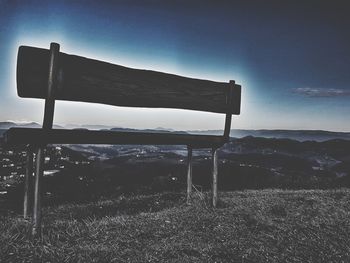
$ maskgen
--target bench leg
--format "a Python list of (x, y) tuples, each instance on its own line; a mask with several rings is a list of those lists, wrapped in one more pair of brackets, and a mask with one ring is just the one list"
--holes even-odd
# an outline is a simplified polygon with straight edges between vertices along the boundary
[(35, 237), (40, 237), (41, 235), (41, 216), (42, 218), (41, 211), (41, 179), (43, 175), (44, 157), (44, 149), (45, 148), (41, 147), (37, 150), (36, 159), (35, 175), (34, 192), (34, 200), (33, 213), (32, 232), (32, 236)]
[(218, 207), (217, 206), (218, 196), (217, 190), (218, 182), (218, 158), (217, 149), (214, 149), (213, 147), (212, 152), (213, 170), (212, 169), (213, 179), (212, 189), (213, 195), (213, 203), (212, 203), (214, 208)]
[(187, 204), (190, 204), (191, 200), (192, 186), (192, 147), (188, 146), (188, 152), (187, 169)]
[(27, 219), (29, 215), (30, 203), (31, 187), (32, 183), (33, 165), (33, 152), (31, 146), (29, 146), (27, 152), (26, 168), (24, 186), (24, 191), (23, 210), (23, 216), (26, 220)]

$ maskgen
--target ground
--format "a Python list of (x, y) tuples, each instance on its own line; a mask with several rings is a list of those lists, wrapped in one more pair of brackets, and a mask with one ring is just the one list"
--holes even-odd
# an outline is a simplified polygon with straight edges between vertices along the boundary
[(229, 192), (220, 192), (219, 208), (213, 209), (208, 204), (209, 193), (195, 193), (192, 205), (185, 205), (185, 193), (168, 192), (159, 194), (122, 196), (113, 200), (107, 199), (91, 203), (69, 204), (44, 208), (44, 228), (42, 241), (31, 241), (28, 234), (29, 224), (18, 215), (12, 213), (0, 216), (0, 262), (350, 262), (350, 189), (338, 189), (336, 190), (253, 190)]

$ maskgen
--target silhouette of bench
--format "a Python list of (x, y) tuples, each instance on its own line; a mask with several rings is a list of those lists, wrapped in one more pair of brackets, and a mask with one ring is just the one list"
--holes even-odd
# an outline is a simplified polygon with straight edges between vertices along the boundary
[[(17, 92), (20, 97), (45, 99), (45, 107), (43, 125), (42, 129), (26, 128), (11, 128), (4, 135), (5, 142), (9, 145), (28, 145), (27, 169), (25, 181), (24, 216), (28, 216), (29, 181), (33, 171), (33, 149), (36, 149), (35, 181), (34, 185), (33, 236), (41, 233), (41, 213), (40, 182), (43, 172), (44, 147), (48, 144), (136, 144), (173, 145), (186, 145), (188, 149), (187, 188), (187, 202), (190, 202), (192, 186), (192, 149), (205, 148), (211, 148), (213, 159), (213, 207), (217, 206), (217, 185), (218, 163), (217, 149), (229, 141), (232, 114), (240, 115), (241, 86), (232, 81), (227, 83), (196, 79), (170, 74), (147, 70), (133, 69), (83, 57), (61, 53), (59, 44), (51, 43), (50, 50), (25, 46), (19, 47), (17, 62)], [(161, 108), (170, 108), (202, 111), (226, 114), (223, 136), (164, 133), (125, 132), (82, 130), (52, 129), (54, 112), (55, 100), (61, 100), (99, 103), (118, 106)]]

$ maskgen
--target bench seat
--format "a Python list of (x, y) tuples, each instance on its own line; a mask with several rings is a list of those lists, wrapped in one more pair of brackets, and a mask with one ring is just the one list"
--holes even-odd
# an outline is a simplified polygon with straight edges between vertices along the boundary
[(10, 128), (4, 135), (5, 144), (12, 145), (29, 144), (33, 145), (52, 144), (122, 144), (127, 145), (131, 144), (136, 145), (142, 144), (157, 145), (187, 145), (193, 148), (214, 148), (221, 147), (226, 141), (223, 136), (207, 135), (199, 135), (175, 133), (135, 132), (90, 130), (76, 129), (55, 129), (47, 130), (36, 128)]

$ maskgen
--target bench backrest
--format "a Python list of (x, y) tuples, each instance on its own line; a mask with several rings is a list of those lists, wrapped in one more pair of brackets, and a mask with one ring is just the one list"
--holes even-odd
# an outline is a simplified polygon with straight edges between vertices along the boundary
[[(119, 106), (163, 108), (173, 108), (204, 111), (229, 114), (240, 114), (241, 86), (236, 84), (232, 81), (227, 83), (196, 79), (170, 74), (147, 70), (134, 69), (60, 52), (57, 61), (57, 84), (54, 93), (54, 99), (61, 100), (100, 103)], [(47, 99), (47, 93), (49, 70), (50, 50), (38, 48), (21, 46), (18, 53), (17, 64), (17, 90), (20, 97)]]

